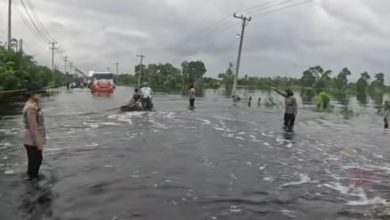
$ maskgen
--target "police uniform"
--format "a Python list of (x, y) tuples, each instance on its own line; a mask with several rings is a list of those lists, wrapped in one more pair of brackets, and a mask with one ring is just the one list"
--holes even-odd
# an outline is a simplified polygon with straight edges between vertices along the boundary
[(36, 103), (31, 100), (28, 100), (25, 105), (23, 111), (23, 118), (25, 130), (24, 132), (23, 143), (26, 149), (28, 158), (28, 176), (32, 179), (39, 179), (39, 171), (42, 161), (42, 152), (43, 148), (46, 144), (46, 133), (44, 123), (44, 115), (42, 110)]

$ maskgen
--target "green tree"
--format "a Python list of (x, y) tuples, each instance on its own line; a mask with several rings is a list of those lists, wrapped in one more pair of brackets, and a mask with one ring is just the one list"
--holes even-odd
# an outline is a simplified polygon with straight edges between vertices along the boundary
[(385, 80), (384, 78), (384, 74), (382, 73), (379, 73), (375, 74), (375, 80), (372, 82), (374, 86), (376, 86), (383, 87), (384, 85)]
[(21, 52), (8, 51), (4, 48), (0, 46), (0, 90), (10, 90), (25, 89), (34, 82), (36, 84), (42, 87), (57, 85), (65, 83), (65, 75), (58, 71), (53, 72), (48, 68), (44, 66), (40, 66), (34, 61), (32, 56), (27, 55)]
[(384, 84), (385, 81), (383, 73), (377, 73), (374, 78), (375, 78), (372, 82), (369, 87), (369, 93), (370, 97), (374, 100), (376, 105), (382, 105), (386, 88)]
[(367, 93), (369, 84), (370, 76), (367, 72), (363, 72), (365, 73), (361, 73), (361, 75), (357, 82), (356, 83), (355, 88), (356, 86), (357, 98), (359, 101), (360, 102), (365, 104), (366, 102), (367, 104)]
[(226, 90), (232, 90), (233, 82), (234, 78), (233, 71), (233, 65), (230, 61), (228, 69), (227, 68), (226, 73), (220, 73), (218, 76), (218, 78), (222, 80), (222, 82), (225, 86)]
[(189, 85), (191, 83), (193, 84), (198, 81), (202, 82), (202, 78), (207, 71), (207, 70), (203, 62), (201, 61), (193, 61), (189, 62), (185, 61), (182, 64), (182, 69), (183, 75), (186, 80), (186, 81)]
[(343, 90), (344, 87), (345, 89), (348, 83), (348, 76), (352, 75), (351, 74), (351, 71), (347, 68), (343, 68), (336, 78), (333, 80), (334, 82), (335, 89), (339, 90)]
[(307, 87), (312, 87), (316, 81), (321, 75), (323, 72), (323, 68), (319, 66), (314, 66), (316, 67), (311, 67), (307, 70), (304, 71), (301, 80), (301, 85)]

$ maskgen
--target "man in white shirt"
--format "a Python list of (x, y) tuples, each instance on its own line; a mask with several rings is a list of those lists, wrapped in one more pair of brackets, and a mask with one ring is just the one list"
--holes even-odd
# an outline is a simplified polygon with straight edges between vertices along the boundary
[(152, 110), (153, 106), (152, 101), (151, 102), (153, 92), (152, 91), (150, 87), (149, 87), (147, 82), (145, 82), (144, 81), (143, 86), (141, 89), (141, 93), (142, 103), (143, 107), (147, 110)]
[(149, 88), (148, 83), (144, 82), (146, 83), (143, 83), (143, 87), (141, 89), (141, 94), (142, 98), (152, 98), (152, 91), (150, 87)]

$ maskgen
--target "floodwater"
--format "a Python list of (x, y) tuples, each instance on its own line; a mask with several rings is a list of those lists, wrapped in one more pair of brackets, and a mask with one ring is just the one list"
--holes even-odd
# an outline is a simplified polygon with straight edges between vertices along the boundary
[(93, 96), (86, 90), (63, 90), (42, 99), (42, 106), (45, 112), (49, 143), (44, 152), (44, 163), (41, 171), (45, 178), (38, 183), (31, 183), (26, 180), (26, 155), (20, 139), (23, 130), (20, 112), (23, 105), (22, 100), (2, 103), (0, 109), (0, 220), (32, 219), (77, 220), (125, 220), (129, 219), (162, 220), (240, 220), (263, 219), (282, 220), (286, 219), (319, 220), (386, 219), (390, 213), (388, 198), (390, 194), (390, 132), (383, 129), (383, 122), (371, 105), (355, 106), (355, 112), (350, 118), (336, 111), (331, 113), (315, 112), (310, 105), (301, 105), (294, 133), (281, 130), (283, 107), (282, 98), (275, 96), (277, 105), (272, 107), (257, 106), (257, 99), (260, 94), (265, 101), (269, 94), (265, 93), (247, 94), (253, 96), (252, 108), (244, 101), (234, 104), (220, 92), (206, 91), (205, 96), (197, 99), (195, 111), (188, 109), (187, 99), (179, 95), (169, 94), (157, 94), (153, 100), (157, 111), (149, 112), (119, 113), (118, 108), (129, 99), (131, 88), (120, 87), (112, 97)]

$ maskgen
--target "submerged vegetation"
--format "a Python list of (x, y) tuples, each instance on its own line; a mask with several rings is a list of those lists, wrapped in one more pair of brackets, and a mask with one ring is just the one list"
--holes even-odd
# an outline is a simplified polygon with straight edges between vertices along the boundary
[(330, 108), (330, 99), (331, 99), (329, 95), (324, 91), (320, 93), (319, 94), (317, 104), (317, 108), (323, 110)]

